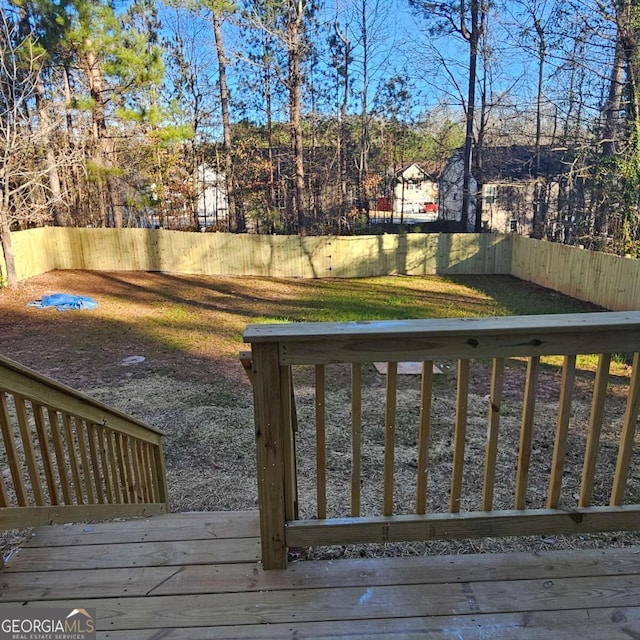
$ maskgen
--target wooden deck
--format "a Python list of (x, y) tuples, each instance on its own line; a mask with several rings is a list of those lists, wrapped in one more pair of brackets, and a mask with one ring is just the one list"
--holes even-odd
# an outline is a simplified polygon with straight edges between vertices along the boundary
[(97, 610), (98, 638), (113, 640), (212, 640), (222, 638), (359, 638), (498, 639), (539, 640), (640, 638), (640, 547), (609, 550), (413, 558), (294, 562), (284, 571), (262, 572), (259, 562), (258, 512), (214, 512), (164, 515), (140, 520), (51, 526), (37, 530), (28, 544), (11, 558), (0, 576), (0, 610), (10, 605), (93, 607)]

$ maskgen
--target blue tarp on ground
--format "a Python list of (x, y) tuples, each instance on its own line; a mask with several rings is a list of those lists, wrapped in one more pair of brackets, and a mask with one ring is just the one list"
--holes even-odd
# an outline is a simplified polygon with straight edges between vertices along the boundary
[(55, 293), (44, 296), (39, 300), (35, 300), (27, 304), (27, 306), (42, 308), (55, 307), (58, 311), (79, 310), (84, 310), (95, 309), (99, 304), (90, 297), (74, 295), (62, 293)]

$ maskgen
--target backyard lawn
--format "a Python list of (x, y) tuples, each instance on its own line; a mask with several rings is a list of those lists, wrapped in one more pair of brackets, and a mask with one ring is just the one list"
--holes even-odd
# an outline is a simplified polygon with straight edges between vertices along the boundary
[[(357, 280), (320, 280), (244, 278), (218, 278), (151, 273), (52, 272), (32, 279), (13, 291), (0, 289), (0, 353), (85, 392), (155, 426), (166, 434), (165, 447), (172, 510), (251, 509), (257, 506), (251, 388), (239, 362), (243, 330), (248, 323), (423, 318), (595, 311), (595, 307), (507, 276), (425, 277), (386, 277)], [(450, 474), (452, 416), (455, 408), (455, 367), (443, 361), (434, 394), (430, 510), (446, 508), (447, 481)], [(346, 371), (337, 367), (329, 378), (334, 386), (327, 401), (330, 486), (335, 490), (328, 507), (336, 513), (347, 500), (338, 487), (348, 475), (348, 390)], [(546, 361), (540, 381), (531, 476), (531, 507), (544, 502), (547, 458), (553, 446), (559, 371), (556, 361)], [(518, 439), (524, 363), (513, 361), (507, 377), (499, 459), (497, 505), (509, 502)], [(419, 406), (419, 384), (413, 375), (402, 380), (398, 401), (397, 485), (411, 487), (411, 474), (415, 474), (415, 421)], [(490, 381), (486, 362), (472, 366), (468, 452), (473, 458), (465, 471), (465, 487), (479, 486), (486, 428), (486, 398)], [(313, 389), (309, 370), (295, 373), (299, 421), (300, 476), (309, 480), (300, 486), (302, 512), (313, 513)], [(372, 412), (384, 389), (385, 377), (368, 364), (363, 373), (365, 418), (371, 418), (369, 470), (375, 481), (382, 449), (379, 420)], [(627, 370), (623, 358), (618, 358), (612, 370), (613, 400), (608, 404), (600, 462), (609, 478), (616, 453), (615, 441), (607, 438), (607, 424), (612, 431), (623, 409)], [(583, 450), (594, 362), (584, 358), (576, 386), (569, 446)], [(60, 312), (26, 307), (28, 302), (55, 291), (92, 296), (100, 305), (93, 311)], [(489, 539), (479, 543), (429, 543), (430, 552), (502, 547), (507, 543)], [(569, 455), (566, 483), (579, 485), (580, 469), (573, 467)], [(363, 509), (372, 508), (380, 496), (363, 488)], [(575, 540), (538, 540), (528, 544), (572, 546)], [(425, 545), (412, 545), (401, 552), (423, 553)], [(363, 550), (335, 549), (333, 555), (359, 553)], [(400, 488), (397, 499), (400, 510), (405, 496)], [(598, 543), (599, 537), (595, 536), (584, 544)]]

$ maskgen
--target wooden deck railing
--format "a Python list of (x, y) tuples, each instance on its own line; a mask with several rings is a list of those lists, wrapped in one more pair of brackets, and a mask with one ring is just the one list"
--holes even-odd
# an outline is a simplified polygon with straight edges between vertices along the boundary
[(160, 432), (75, 390), (39, 374), (7, 358), (0, 356), (0, 428), (4, 450), (0, 475), (0, 529), (11, 529), (53, 523), (156, 514), (167, 511), (167, 488)]
[[(640, 312), (623, 312), (541, 316), (375, 322), (250, 325), (243, 336), (251, 346), (251, 375), (254, 391), (256, 439), (263, 564), (268, 569), (286, 567), (288, 547), (499, 536), (576, 533), (640, 529), (640, 504), (624, 504), (640, 399)], [(350, 423), (342, 426), (350, 432), (350, 501), (336, 517), (327, 517), (326, 408), (326, 367), (331, 363), (349, 363), (351, 371)], [(440, 513), (427, 513), (426, 491), (429, 462), (434, 360), (457, 361), (455, 416), (451, 410), (452, 434), (448, 504)], [(413, 513), (394, 514), (394, 482), (396, 427), (397, 362), (422, 361), (419, 410), (415, 432), (417, 463)], [(384, 451), (379, 515), (361, 516), (360, 499), (363, 463), (363, 434), (372, 432), (363, 423), (362, 364), (376, 361), (389, 362), (384, 403)], [(541, 508), (526, 508), (541, 356), (562, 356), (553, 451), (549, 458), (546, 499)], [(315, 367), (316, 518), (299, 519), (296, 447), (296, 407), (291, 371), (300, 364)], [(512, 508), (494, 510), (494, 494), (505, 369), (511, 358), (526, 358), (517, 460), (511, 492)], [(632, 373), (626, 393), (626, 410), (616, 437), (617, 461), (604, 504), (592, 505), (596, 465), (600, 444), (611, 354), (634, 353)], [(487, 359), (491, 378), (490, 392), (484, 405), (487, 432), (479, 509), (462, 511), (464, 460), (473, 454), (465, 448), (469, 412), (470, 362)], [(579, 489), (562, 492), (577, 354), (600, 353), (591, 395), (591, 412), (583, 427), (586, 445), (582, 451), (570, 451), (572, 457), (581, 456), (582, 475)]]

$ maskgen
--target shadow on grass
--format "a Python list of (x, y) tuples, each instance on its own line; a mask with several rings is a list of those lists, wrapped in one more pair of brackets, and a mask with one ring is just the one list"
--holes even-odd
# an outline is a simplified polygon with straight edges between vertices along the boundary
[(557, 292), (517, 278), (513, 276), (504, 275), (502, 276), (445, 276), (444, 279), (456, 285), (467, 287), (482, 293), (493, 300), (496, 304), (504, 309), (505, 314), (515, 315), (567, 313), (577, 313), (605, 311), (602, 307), (567, 296)]

